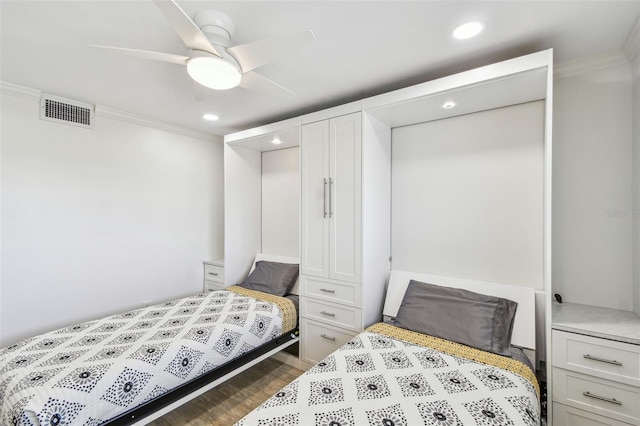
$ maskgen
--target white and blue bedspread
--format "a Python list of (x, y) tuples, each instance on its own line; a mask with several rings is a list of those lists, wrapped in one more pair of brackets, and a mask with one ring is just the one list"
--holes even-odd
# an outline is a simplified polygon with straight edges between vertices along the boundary
[(28, 339), (0, 350), (0, 425), (76, 425), (87, 426), (98, 425), (126, 411), (152, 399), (221, 365), (288, 331), (290, 321), (282, 318), (291, 316), (291, 311), (283, 314), (282, 305), (231, 291), (220, 290), (136, 310), (99, 320), (82, 323)]

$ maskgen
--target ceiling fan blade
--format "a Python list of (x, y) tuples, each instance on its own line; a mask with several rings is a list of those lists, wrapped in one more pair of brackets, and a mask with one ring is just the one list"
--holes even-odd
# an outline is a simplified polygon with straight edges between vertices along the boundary
[(268, 95), (282, 96), (287, 97), (295, 96), (295, 93), (289, 90), (267, 78), (253, 71), (250, 71), (243, 74), (242, 79), (239, 85), (241, 87)]
[(249, 71), (285, 56), (293, 51), (303, 47), (316, 39), (311, 29), (306, 31), (286, 36), (262, 40), (232, 47), (227, 49), (227, 53), (233, 56), (240, 65), (243, 72)]
[(160, 52), (115, 47), (98, 45), (89, 45), (89, 47), (108, 50), (135, 57), (152, 60), (172, 63), (180, 65), (185, 65), (190, 58), (187, 56), (178, 55)]
[(208, 52), (221, 58), (221, 55), (212, 45), (207, 38), (193, 21), (189, 17), (177, 4), (174, 0), (154, 0), (155, 4), (169, 22), (178, 35), (187, 47), (194, 50), (198, 50)]

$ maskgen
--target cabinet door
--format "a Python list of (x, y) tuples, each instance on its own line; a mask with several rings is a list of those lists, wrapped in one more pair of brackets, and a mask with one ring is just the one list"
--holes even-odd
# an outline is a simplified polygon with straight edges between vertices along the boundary
[(330, 227), (330, 269), (329, 278), (353, 282), (361, 282), (361, 207), (362, 203), (361, 188), (362, 183), (361, 114), (355, 113), (329, 120), (330, 134), (330, 154), (329, 189), (330, 201), (329, 205)]
[(329, 278), (329, 217), (328, 213), (329, 157), (329, 124), (327, 120), (302, 126), (301, 155), (301, 201), (302, 205), (301, 230), (301, 274)]

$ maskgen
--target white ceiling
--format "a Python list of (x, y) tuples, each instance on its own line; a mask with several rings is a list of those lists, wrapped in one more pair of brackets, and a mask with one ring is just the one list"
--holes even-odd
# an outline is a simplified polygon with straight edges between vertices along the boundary
[[(186, 48), (151, 1), (0, 1), (0, 77), (2, 81), (34, 88), (56, 95), (121, 110), (207, 132), (222, 135), (373, 95), (494, 62), (553, 47), (556, 64), (621, 49), (640, 14), (640, 1), (374, 1), (289, 1), (176, 1), (192, 17), (198, 10), (217, 9), (231, 16), (236, 26), (233, 45), (310, 29), (315, 32), (316, 42), (282, 60), (259, 68), (258, 72), (297, 93), (294, 98), (275, 98), (238, 88), (226, 91), (196, 90), (184, 67), (139, 59), (91, 49), (86, 45), (95, 44), (185, 54)], [(458, 41), (449, 37), (453, 26), (469, 20), (483, 20), (488, 27), (477, 39)], [(205, 111), (220, 115), (219, 122), (206, 122), (200, 117)]]

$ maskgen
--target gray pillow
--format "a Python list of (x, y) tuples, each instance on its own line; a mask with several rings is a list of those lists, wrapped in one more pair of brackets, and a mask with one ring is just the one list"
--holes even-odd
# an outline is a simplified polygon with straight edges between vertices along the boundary
[(249, 289), (260, 291), (282, 297), (289, 293), (289, 292), (294, 285), (298, 276), (299, 268), (299, 264), (288, 264), (276, 262), (264, 261), (258, 261), (255, 268), (244, 282), (239, 286)]
[(472, 347), (505, 356), (511, 356), (510, 344), (517, 303), (510, 300), (481, 294), (466, 290), (439, 286), (411, 280), (406, 291), (397, 315), (391, 324), (402, 328), (463, 344)]

